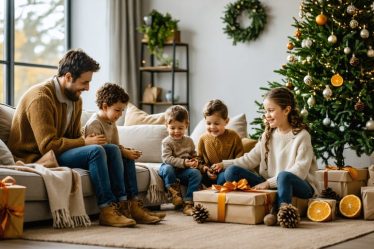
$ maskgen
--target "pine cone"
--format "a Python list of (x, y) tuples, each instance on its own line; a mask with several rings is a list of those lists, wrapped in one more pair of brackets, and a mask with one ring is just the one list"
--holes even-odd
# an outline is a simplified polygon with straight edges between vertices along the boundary
[(278, 221), (281, 227), (288, 228), (296, 228), (300, 222), (300, 215), (298, 209), (291, 204), (282, 204), (279, 209), (277, 216)]
[(322, 198), (331, 199), (335, 199), (338, 203), (340, 199), (340, 196), (334, 191), (329, 187), (323, 190), (322, 191), (322, 192), (320, 196)]
[(209, 213), (207, 209), (200, 204), (197, 204), (193, 209), (193, 213), (192, 215), (194, 220), (199, 223), (203, 223), (205, 222), (209, 215)]
[(363, 111), (365, 108), (365, 104), (359, 99), (357, 103), (356, 101), (355, 107), (354, 105), (355, 110), (359, 111)]

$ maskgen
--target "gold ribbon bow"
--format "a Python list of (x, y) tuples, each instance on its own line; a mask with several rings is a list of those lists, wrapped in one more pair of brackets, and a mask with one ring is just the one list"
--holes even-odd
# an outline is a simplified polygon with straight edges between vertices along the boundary
[(3, 190), (3, 197), (0, 204), (0, 238), (4, 237), (5, 229), (9, 222), (11, 216), (22, 217), (24, 214), (24, 207), (21, 206), (9, 207), (8, 204), (9, 191), (7, 187), (15, 184), (16, 182), (14, 178), (10, 176), (6, 177), (0, 181), (0, 186)]
[(250, 192), (248, 191), (252, 190), (246, 179), (242, 179), (237, 182), (236, 181), (230, 182), (225, 182), (222, 186), (220, 185), (212, 185), (212, 189), (215, 190), (216, 190), (221, 193), (224, 193), (238, 190), (241, 191)]
[(350, 175), (353, 180), (356, 180), (358, 177), (358, 170), (354, 167), (350, 166), (346, 166), (342, 168), (339, 169), (337, 166), (334, 166), (326, 165), (324, 173), (324, 187), (325, 189), (328, 188), (328, 171), (331, 170), (340, 170), (347, 171), (349, 175)]

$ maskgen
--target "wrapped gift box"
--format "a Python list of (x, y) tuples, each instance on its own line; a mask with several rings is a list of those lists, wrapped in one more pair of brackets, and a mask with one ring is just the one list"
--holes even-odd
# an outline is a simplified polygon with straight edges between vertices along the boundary
[(363, 207), (364, 219), (367, 220), (374, 220), (374, 186), (370, 186), (368, 187), (362, 187), (361, 190), (362, 201)]
[(352, 194), (360, 196), (361, 192), (361, 187), (366, 186), (368, 175), (368, 169), (357, 169), (357, 175), (356, 179), (352, 179), (348, 171), (342, 170), (318, 170), (316, 173), (321, 189), (326, 189), (324, 188), (329, 187), (337, 193), (340, 197), (344, 197), (345, 195)]
[(276, 195), (276, 191), (247, 192), (239, 191), (235, 191), (224, 193), (220, 193), (214, 190), (201, 190), (193, 193), (193, 198), (195, 205), (200, 204), (204, 206), (209, 212), (208, 220), (212, 221), (247, 224), (255, 224), (262, 223), (265, 215), (269, 212)]
[(303, 199), (295, 197), (293, 197), (292, 200), (292, 205), (298, 208), (300, 216), (303, 217), (305, 217), (306, 216), (308, 207), (309, 199)]
[(332, 221), (336, 219), (337, 209), (336, 210), (336, 205), (337, 203), (335, 199), (319, 198), (311, 198), (313, 199), (309, 199), (308, 203), (308, 207), (310, 203), (314, 201), (324, 201), (328, 203), (331, 208), (331, 219), (326, 221)]
[(0, 187), (0, 234), (0, 238), (19, 238), (23, 234), (24, 210), (25, 195), (26, 187), (18, 185), (4, 185)]

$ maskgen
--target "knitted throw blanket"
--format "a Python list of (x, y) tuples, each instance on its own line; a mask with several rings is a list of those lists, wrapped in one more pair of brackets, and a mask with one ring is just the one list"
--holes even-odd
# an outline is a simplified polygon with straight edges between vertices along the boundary
[(0, 167), (17, 170), (35, 173), (40, 175), (43, 178), (47, 192), (53, 221), (53, 228), (73, 228), (81, 226), (88, 226), (91, 224), (90, 219), (86, 213), (84, 203), (80, 177), (79, 173), (67, 167), (63, 167), (47, 168), (40, 164), (33, 163), (35, 164), (26, 164), (21, 166), (7, 165), (1, 165)]

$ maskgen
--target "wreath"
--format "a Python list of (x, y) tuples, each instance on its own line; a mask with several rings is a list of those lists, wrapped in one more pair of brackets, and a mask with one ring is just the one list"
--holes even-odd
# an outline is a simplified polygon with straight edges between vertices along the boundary
[[(236, 45), (237, 42), (244, 42), (248, 41), (255, 40), (263, 30), (266, 23), (267, 17), (266, 12), (264, 8), (258, 0), (240, 0), (233, 3), (229, 3), (226, 7), (225, 14), (223, 18), (222, 18), (225, 25), (224, 31), (229, 37), (233, 39), (233, 45)], [(237, 21), (237, 19), (244, 11), (247, 12), (248, 18), (252, 21), (251, 25), (246, 28), (242, 28)]]

